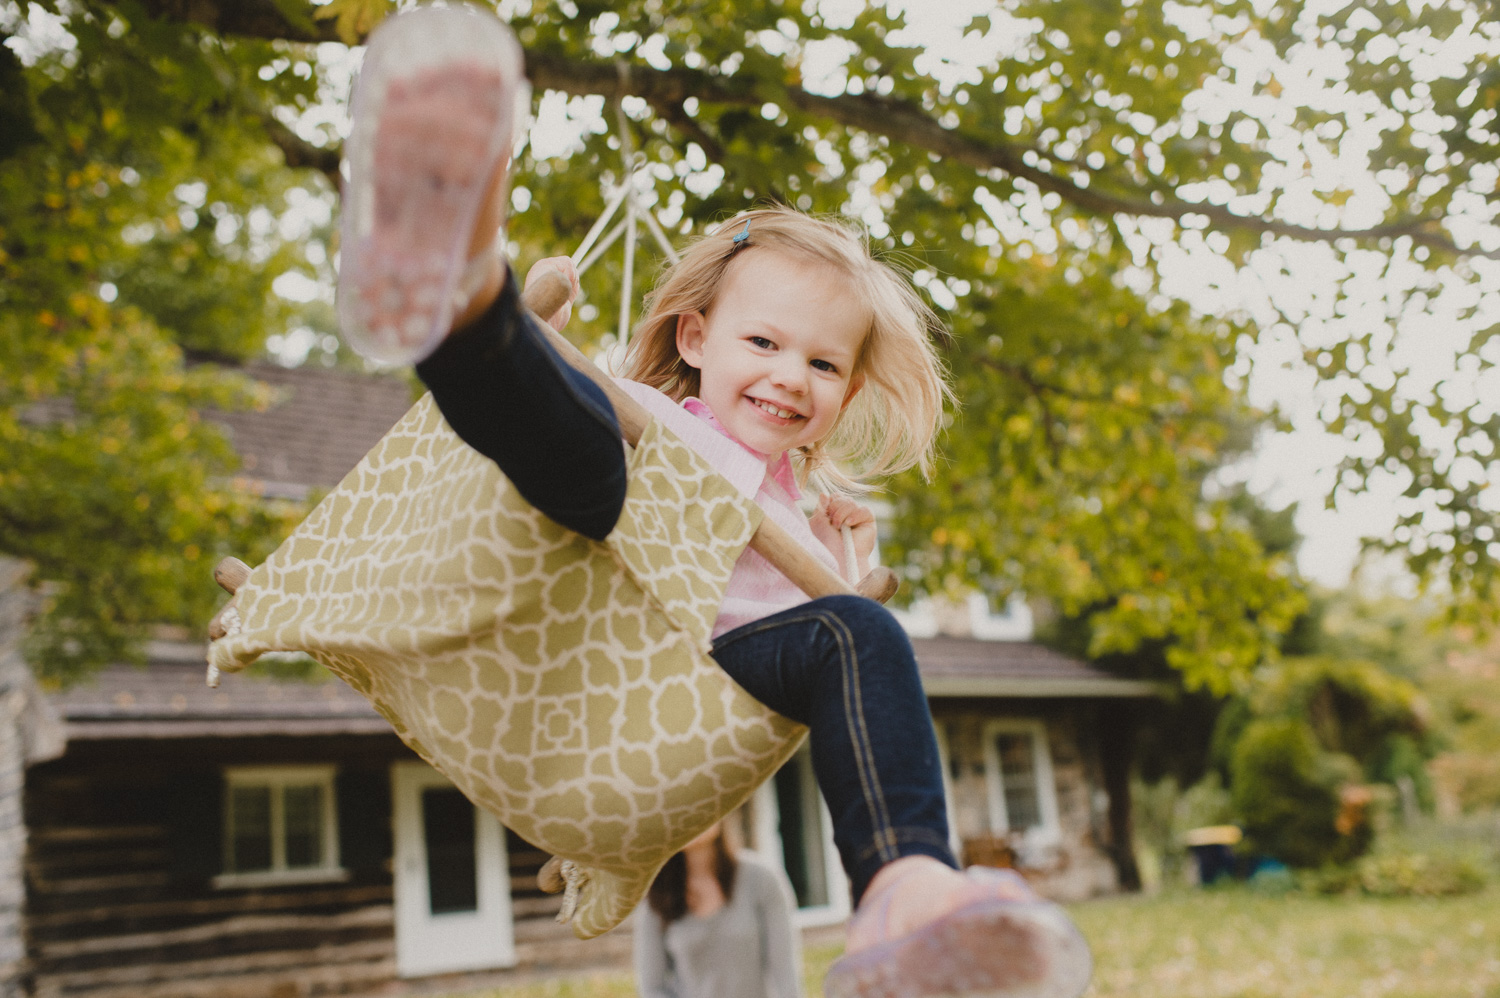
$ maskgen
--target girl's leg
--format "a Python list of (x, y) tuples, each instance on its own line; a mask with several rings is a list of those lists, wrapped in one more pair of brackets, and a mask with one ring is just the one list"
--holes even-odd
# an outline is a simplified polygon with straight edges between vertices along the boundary
[(614, 527), (625, 498), (626, 470), (622, 440), (612, 407), (601, 389), (561, 358), (547, 342), (535, 319), (520, 304), (514, 275), (508, 273), (495, 300), (472, 324), (451, 334), (439, 348), (416, 368), (450, 425), (465, 442), (495, 462), (530, 504), (561, 525), (599, 541)]
[(814, 770), (834, 823), (835, 840), (859, 909), (850, 924), (845, 956), (831, 968), (824, 986), (829, 998), (1003, 998), (1074, 998), (1086, 987), (1092, 966), (1086, 944), (1061, 909), (1040, 900), (1013, 871), (957, 871), (949, 850), (941, 774), (930, 717), (910, 643), (900, 625), (882, 606), (857, 596), (821, 598), (731, 631), (714, 642), (713, 656), (732, 678), (769, 707), (809, 727)]
[(730, 631), (714, 642), (713, 657), (735, 681), (768, 707), (809, 727), (813, 767), (833, 820), (835, 840), (857, 904), (879, 870), (904, 856), (927, 856), (956, 869), (950, 849), (940, 764), (932, 725), (909, 639), (893, 616), (876, 602), (853, 596), (835, 596), (815, 600)]
[(518, 47), (501, 21), (475, 7), (420, 7), (390, 19), (373, 35), (356, 88), (347, 166), (339, 294), (340, 318), (353, 344), (385, 360), (427, 358), (416, 367), (453, 429), (470, 445), (496, 462), (529, 502), (558, 523), (599, 540), (614, 527), (625, 493), (624, 452), (613, 411), (601, 391), (557, 356), (520, 302), (515, 280), (493, 248), (505, 216), (507, 171), (519, 95), (525, 92)]

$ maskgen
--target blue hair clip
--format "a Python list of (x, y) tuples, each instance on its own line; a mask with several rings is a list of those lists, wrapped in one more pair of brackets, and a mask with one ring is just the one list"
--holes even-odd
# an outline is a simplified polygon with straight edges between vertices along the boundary
[(750, 230), (751, 220), (747, 218), (743, 230), (733, 236), (732, 243), (731, 252), (739, 249), (748, 241)]

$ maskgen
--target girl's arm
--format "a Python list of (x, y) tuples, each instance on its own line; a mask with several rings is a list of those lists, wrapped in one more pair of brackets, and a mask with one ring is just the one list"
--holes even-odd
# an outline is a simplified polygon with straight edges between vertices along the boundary
[[(810, 518), (810, 526), (816, 538), (832, 552), (840, 567), (840, 573), (846, 580), (863, 579), (870, 569), (870, 559), (876, 543), (876, 522), (873, 512), (867, 507), (844, 496), (821, 494), (818, 505)], [(846, 561), (846, 547), (841, 529), (846, 525), (852, 529), (855, 552), (855, 564), (853, 573)]]

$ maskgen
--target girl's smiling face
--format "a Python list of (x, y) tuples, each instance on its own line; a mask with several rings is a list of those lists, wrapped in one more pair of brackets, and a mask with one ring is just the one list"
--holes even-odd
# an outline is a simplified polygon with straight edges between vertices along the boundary
[(731, 263), (710, 311), (678, 316), (676, 339), (680, 356), (701, 373), (700, 397), (731, 436), (754, 451), (773, 459), (784, 451), (815, 444), (829, 434), (846, 404), (861, 389), (864, 380), (855, 371), (868, 327), (867, 310), (858, 302), (847, 276), (826, 262), (764, 247), (750, 247)]

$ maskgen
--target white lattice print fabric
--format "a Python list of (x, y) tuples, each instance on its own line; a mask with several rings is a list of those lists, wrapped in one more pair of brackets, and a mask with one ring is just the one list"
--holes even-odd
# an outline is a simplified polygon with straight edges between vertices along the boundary
[(662, 864), (685, 843), (742, 802), (794, 752), (806, 730), (769, 710), (738, 687), (708, 656), (709, 636), (728, 577), (760, 519), (760, 510), (669, 432), (653, 423), (630, 456), (630, 488), (619, 524), (603, 544), (565, 530), (527, 505), (488, 459), (461, 443), (427, 396), (412, 409), (237, 592), (238, 630), (210, 645), (210, 665), (226, 671), (242, 668), (267, 651), (306, 651), (367, 697), (409, 746), (524, 839), (571, 862), (581, 890), (571, 924), (584, 939), (609, 930), (629, 914)]

